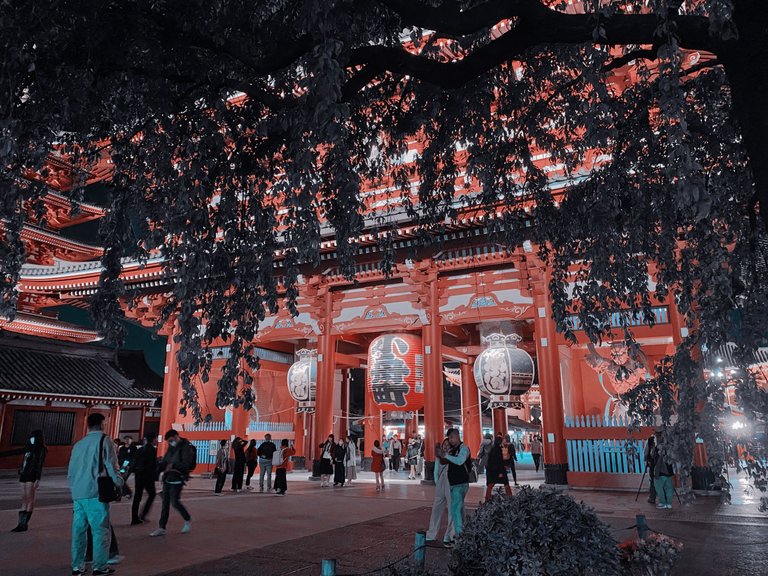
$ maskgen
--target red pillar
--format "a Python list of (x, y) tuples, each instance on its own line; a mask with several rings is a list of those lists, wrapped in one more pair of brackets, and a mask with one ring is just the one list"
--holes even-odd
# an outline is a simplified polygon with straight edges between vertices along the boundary
[(445, 430), (442, 365), (442, 335), (439, 320), (439, 291), (437, 274), (435, 272), (429, 284), (430, 305), (429, 316), (429, 324), (423, 327), (424, 348), (425, 352), (424, 362), (425, 376), (425, 406), (424, 410), (425, 422), (425, 482), (433, 482), (432, 474), (433, 468), (431, 464), (435, 459), (435, 444), (441, 442), (444, 437)]
[(472, 369), (472, 364), (467, 363), (460, 366), (461, 372), (462, 427), (463, 427), (463, 441), (469, 448), (474, 458), (478, 453), (482, 436), (478, 390), (474, 380)]
[(294, 438), (293, 445), (296, 452), (295, 456), (302, 457), (305, 455), (304, 448), (304, 444), (305, 414), (297, 412), (294, 416), (294, 420), (293, 424), (294, 428)]
[(507, 420), (507, 413), (505, 408), (497, 408), (492, 411), (493, 416), (494, 436), (500, 435), (501, 433), (502, 437), (508, 434), (509, 432)]
[(177, 359), (177, 354), (179, 346), (174, 339), (176, 332), (175, 330), (168, 336), (166, 348), (166, 360), (163, 387), (163, 400), (161, 410), (159, 429), (158, 450), (159, 455), (165, 454), (166, 449), (166, 445), (163, 437), (167, 431), (171, 429), (179, 412), (180, 386)]
[(535, 334), (539, 379), (541, 398), (545, 477), (548, 484), (567, 484), (567, 455), (564, 434), (564, 426), (563, 403), (555, 325), (552, 319), (552, 309), (548, 286), (549, 273), (542, 270), (533, 270), (538, 277), (533, 283), (534, 290), (535, 318)]
[(373, 442), (378, 439), (381, 444), (382, 426), (381, 411), (374, 401), (373, 396), (366, 384), (365, 397), (365, 425), (364, 423), (365, 437), (364, 455), (367, 459), (372, 457), (371, 450), (373, 446)]
[(349, 427), (350, 423), (349, 418), (349, 369), (342, 369), (341, 372), (342, 377), (341, 386), (340, 404), (341, 416), (339, 431), (341, 437), (346, 436), (349, 432)]

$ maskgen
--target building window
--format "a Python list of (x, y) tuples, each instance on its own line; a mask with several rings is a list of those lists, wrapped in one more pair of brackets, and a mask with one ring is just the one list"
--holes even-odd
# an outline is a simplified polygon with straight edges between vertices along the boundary
[(66, 446), (71, 445), (73, 436), (75, 417), (75, 412), (58, 412), (23, 410), (16, 410), (15, 415), (12, 436), (12, 445), (25, 445), (31, 432), (39, 429), (43, 431), (45, 443), (49, 446)]

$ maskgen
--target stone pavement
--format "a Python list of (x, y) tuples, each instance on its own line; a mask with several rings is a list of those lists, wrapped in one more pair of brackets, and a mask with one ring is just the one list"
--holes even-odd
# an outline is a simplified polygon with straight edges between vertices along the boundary
[[(363, 473), (354, 487), (320, 489), (318, 482), (309, 482), (305, 472), (289, 474), (289, 494), (285, 497), (247, 492), (216, 497), (212, 494), (213, 481), (196, 477), (185, 490), (183, 500), (193, 516), (193, 532), (180, 535), (181, 519), (172, 509), (168, 535), (157, 539), (148, 537), (159, 515), (159, 500), (150, 515), (154, 523), (130, 527), (130, 501), (113, 505), (113, 522), (125, 561), (118, 567), (118, 575), (212, 576), (222, 574), (264, 576), (286, 575), (305, 576), (318, 575), (322, 558), (337, 558), (339, 574), (359, 574), (379, 568), (411, 552), (415, 533), (426, 526), (434, 488), (406, 479), (405, 474), (389, 473), (387, 491), (376, 494), (371, 475)], [(676, 574), (704, 576), (768, 574), (768, 518), (757, 511), (754, 495), (745, 494), (742, 486), (736, 485), (733, 505), (722, 505), (718, 498), (700, 498), (692, 506), (660, 512), (647, 503), (642, 493), (637, 503), (634, 494), (571, 490), (570, 495), (593, 506), (601, 518), (611, 526), (617, 541), (630, 537), (637, 512), (645, 514), (651, 528), (682, 539), (686, 547)], [(18, 483), (11, 479), (0, 479), (0, 571), (3, 576), (42, 576), (68, 574), (71, 510), (64, 476), (47, 474), (42, 482), (39, 507), (32, 519), (30, 532), (19, 534), (8, 533), (16, 519)], [(427, 550), (427, 565), (437, 573), (444, 571), (451, 553), (439, 547)], [(538, 486), (544, 474), (524, 469), (518, 473), (520, 482)], [(473, 485), (466, 500), (470, 508), (476, 507), (483, 494), (483, 486)]]

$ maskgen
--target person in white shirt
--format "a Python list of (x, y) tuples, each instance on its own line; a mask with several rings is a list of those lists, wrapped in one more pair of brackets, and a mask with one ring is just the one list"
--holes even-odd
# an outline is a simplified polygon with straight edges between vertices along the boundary
[(112, 574), (114, 570), (108, 566), (111, 535), (109, 509), (109, 503), (99, 501), (98, 478), (102, 473), (99, 469), (100, 453), (103, 459), (103, 473), (111, 478), (117, 487), (122, 487), (124, 480), (120, 472), (114, 443), (103, 432), (104, 415), (92, 412), (87, 419), (88, 433), (73, 447), (68, 469), (68, 482), (72, 497), (74, 510), (72, 525), (72, 575), (78, 576), (86, 573), (85, 562), (87, 543), (87, 530), (90, 526), (93, 537), (93, 569), (92, 574), (96, 576)]

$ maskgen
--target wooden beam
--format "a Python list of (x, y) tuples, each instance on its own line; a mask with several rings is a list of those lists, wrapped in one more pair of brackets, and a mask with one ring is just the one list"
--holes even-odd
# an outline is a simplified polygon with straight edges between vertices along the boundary
[(336, 361), (337, 367), (350, 368), (361, 368), (366, 367), (365, 361), (353, 355), (336, 352)]
[(469, 363), (470, 359), (470, 356), (454, 348), (442, 344), (442, 354), (443, 358), (447, 358), (451, 360), (456, 361), (463, 363)]

